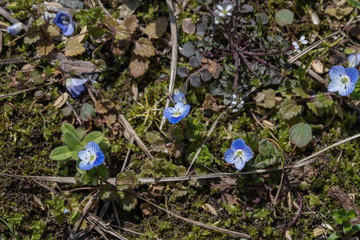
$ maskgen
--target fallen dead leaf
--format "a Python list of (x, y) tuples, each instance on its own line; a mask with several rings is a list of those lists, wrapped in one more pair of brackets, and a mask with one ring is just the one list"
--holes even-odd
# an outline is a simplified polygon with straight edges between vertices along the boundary
[(215, 208), (209, 204), (207, 203), (201, 206), (204, 210), (205, 210), (209, 212), (214, 215), (218, 216), (218, 214)]
[(62, 94), (54, 103), (54, 107), (58, 109), (62, 107), (66, 102), (69, 96), (70, 95), (66, 92)]

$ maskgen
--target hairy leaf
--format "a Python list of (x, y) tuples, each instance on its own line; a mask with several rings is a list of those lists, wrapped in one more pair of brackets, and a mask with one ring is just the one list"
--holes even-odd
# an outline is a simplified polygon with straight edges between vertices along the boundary
[(145, 38), (141, 38), (135, 42), (135, 46), (134, 53), (142, 57), (150, 57), (155, 55), (155, 49), (151, 41)]
[(292, 99), (286, 99), (281, 105), (279, 112), (281, 113), (283, 118), (287, 120), (288, 120), (296, 116), (302, 111), (302, 107), (301, 105), (297, 105)]
[(145, 35), (146, 33), (150, 39), (152, 38), (156, 39), (162, 36), (166, 31), (168, 24), (167, 18), (165, 17), (161, 17), (159, 18), (147, 25), (144, 31)]
[(129, 63), (130, 73), (132, 77), (137, 78), (145, 74), (149, 67), (149, 59), (147, 58), (142, 57), (134, 55), (131, 60), (130, 65)]
[(65, 55), (68, 56), (75, 56), (84, 53), (86, 50), (84, 46), (84, 44), (80, 43), (78, 37), (73, 37), (75, 38), (71, 38), (66, 44), (65, 49)]

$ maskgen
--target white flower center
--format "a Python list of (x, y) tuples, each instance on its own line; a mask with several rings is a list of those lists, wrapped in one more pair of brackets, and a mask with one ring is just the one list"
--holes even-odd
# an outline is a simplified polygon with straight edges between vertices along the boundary
[(175, 112), (173, 114), (174, 117), (179, 117), (181, 114), (181, 112), (179, 111)]
[(342, 84), (347, 85), (350, 81), (350, 80), (349, 76), (346, 75), (342, 77), (341, 82)]
[(242, 159), (243, 153), (243, 151), (241, 150), (236, 150), (235, 153), (234, 152), (236, 158), (238, 158)]

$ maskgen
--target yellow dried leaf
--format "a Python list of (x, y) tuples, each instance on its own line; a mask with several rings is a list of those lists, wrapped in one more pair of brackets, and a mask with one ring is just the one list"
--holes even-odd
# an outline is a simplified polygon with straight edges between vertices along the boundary
[(59, 29), (59, 28), (54, 25), (50, 24), (49, 26), (48, 24), (47, 30), (50, 35), (50, 36), (55, 37), (57, 37), (61, 35)]
[(145, 35), (146, 33), (150, 39), (152, 38), (156, 39), (162, 36), (166, 31), (168, 24), (167, 18), (165, 17), (159, 17), (154, 21), (147, 25), (144, 31)]
[(138, 26), (138, 24), (139, 20), (137, 19), (135, 15), (131, 15), (126, 18), (125, 19), (123, 23), (125, 27), (127, 27), (131, 32), (132, 34), (135, 31)]
[(56, 101), (55, 100), (54, 107), (58, 109), (59, 108), (63, 106), (66, 102), (69, 96), (69, 94), (65, 92), (66, 93), (62, 94)]
[(137, 55), (144, 57), (150, 57), (155, 55), (155, 49), (151, 41), (145, 38), (140, 38), (139, 40), (135, 42), (135, 46), (134, 53)]
[(54, 48), (54, 44), (41, 41), (41, 42), (38, 43), (37, 48), (37, 53), (41, 56), (45, 56), (49, 54), (52, 50)]
[(86, 49), (85, 48), (82, 43), (79, 43), (78, 37), (73, 37), (75, 38), (71, 38), (67, 43), (65, 47), (65, 55), (68, 56), (73, 56), (78, 55), (84, 53)]
[(133, 56), (131, 61), (129, 65), (130, 71), (131, 76), (132, 76), (135, 78), (137, 78), (145, 74), (145, 73), (148, 69), (149, 65), (149, 59), (138, 56)]

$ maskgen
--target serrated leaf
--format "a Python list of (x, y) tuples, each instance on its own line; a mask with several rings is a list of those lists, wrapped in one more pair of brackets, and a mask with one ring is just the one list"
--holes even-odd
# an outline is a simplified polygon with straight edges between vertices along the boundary
[(118, 40), (125, 40), (130, 38), (131, 37), (131, 33), (129, 29), (123, 25), (119, 25), (116, 27), (115, 34), (115, 39)]
[(308, 98), (310, 95), (306, 93), (303, 89), (304, 88), (298, 87), (293, 87), (292, 90), (292, 92), (298, 96), (299, 96), (303, 98)]
[(162, 36), (166, 31), (168, 24), (167, 18), (165, 17), (162, 17), (158, 18), (154, 21), (148, 25), (146, 27), (144, 31), (145, 35), (146, 33), (150, 39), (152, 38), (156, 39)]
[(33, 32), (29, 34), (25, 37), (24, 38), (24, 43), (27, 44), (32, 44), (36, 42), (40, 39), (40, 35), (39, 32)]
[(71, 132), (65, 132), (64, 137), (64, 143), (68, 146), (70, 150), (76, 150), (82, 147), (80, 140), (78, 139), (76, 135), (75, 135)]
[(282, 158), (282, 155), (280, 151), (275, 145), (274, 143), (268, 140), (264, 139), (263, 139), (259, 142), (259, 145), (258, 149), (259, 153), (256, 157), (254, 161), (253, 167), (258, 168), (266, 168), (280, 163)]
[(66, 146), (60, 146), (62, 147), (55, 148), (50, 154), (50, 158), (56, 161), (64, 161), (69, 159), (70, 157), (71, 159), (72, 154), (71, 150)]
[(319, 116), (319, 111), (318, 111), (317, 107), (316, 107), (314, 102), (307, 102), (306, 104), (309, 109), (317, 116)]
[(130, 212), (132, 210), (136, 207), (137, 203), (137, 198), (134, 196), (129, 194), (125, 194), (125, 196), (121, 201), (122, 206), (123, 210)]
[(129, 189), (133, 189), (137, 184), (138, 180), (138, 178), (134, 171), (132, 170), (128, 170), (118, 175), (116, 179), (116, 185), (118, 190), (121, 191)]
[(135, 42), (135, 46), (134, 53), (142, 57), (150, 57), (155, 55), (155, 49), (151, 41), (145, 38), (141, 38)]
[(134, 55), (129, 65), (130, 71), (131, 76), (132, 76), (135, 78), (137, 78), (145, 74), (149, 67), (149, 59), (147, 58), (142, 57)]
[(292, 12), (290, 10), (286, 9), (281, 9), (276, 13), (275, 18), (276, 22), (281, 26), (290, 25), (293, 21), (294, 17)]
[(123, 23), (125, 27), (127, 27), (130, 31), (132, 33), (135, 31), (138, 26), (138, 24), (139, 20), (137, 19), (135, 15), (130, 15), (132, 16), (129, 16), (125, 18)]
[(279, 111), (284, 119), (288, 120), (298, 115), (302, 110), (302, 106), (300, 105), (298, 105), (290, 99), (286, 99), (281, 105), (280, 109)]
[(255, 101), (258, 103), (256, 104), (265, 108), (273, 108), (275, 105), (275, 91), (272, 89), (268, 89), (258, 93), (255, 99)]
[(40, 41), (39, 43), (38, 41), (37, 49), (37, 53), (41, 56), (45, 56), (49, 54), (52, 50), (54, 48), (54, 44), (45, 42), (44, 41)]
[(70, 39), (69, 40), (66, 44), (65, 49), (65, 55), (68, 56), (75, 56), (84, 53), (86, 50), (83, 43), (79, 43), (78, 37), (74, 37)]
[(59, 29), (59, 28), (54, 25), (50, 24), (49, 26), (48, 24), (47, 31), (50, 35), (52, 37), (56, 37), (61, 36)]
[(318, 94), (315, 100), (315, 106), (319, 108), (326, 107), (328, 107), (332, 105), (333, 104), (333, 100), (329, 96), (322, 94)]
[(83, 139), (82, 144), (85, 145), (90, 142), (92, 141), (99, 144), (103, 139), (104, 137), (103, 133), (96, 131), (90, 133)]
[(289, 132), (289, 138), (290, 142), (300, 148), (304, 147), (311, 141), (312, 137), (312, 131), (311, 127), (307, 124), (303, 122), (302, 122), (292, 126)]

